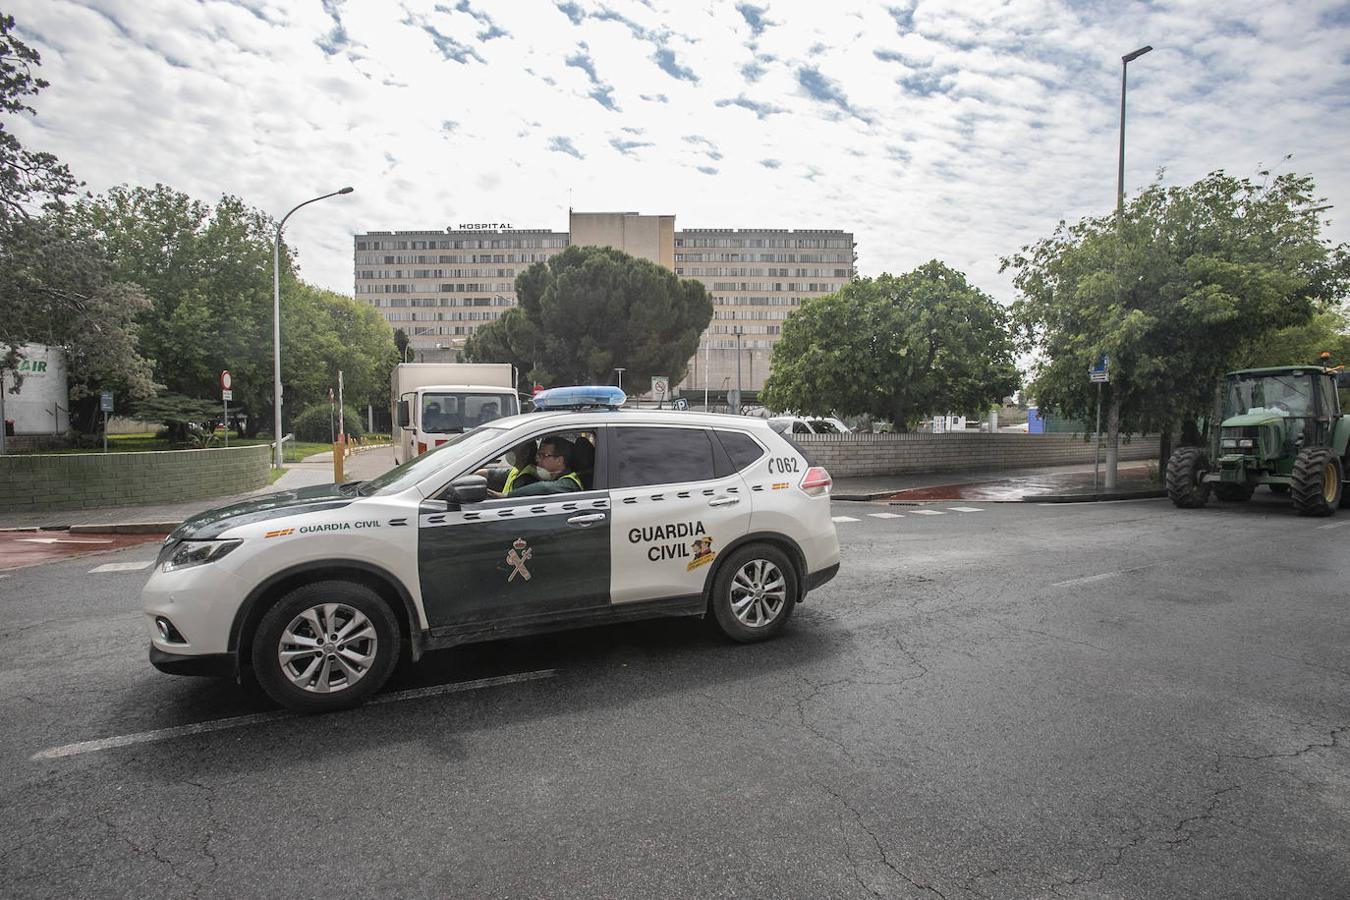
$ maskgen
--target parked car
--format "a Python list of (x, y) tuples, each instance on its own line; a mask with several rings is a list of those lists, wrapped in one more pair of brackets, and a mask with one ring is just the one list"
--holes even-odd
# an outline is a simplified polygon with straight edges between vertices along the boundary
[(812, 417), (779, 416), (768, 419), (770, 428), (778, 434), (845, 434), (850, 433), (850, 429), (839, 419), (832, 417)]
[[(778, 633), (806, 594), (834, 577), (841, 559), (830, 507), (830, 475), (762, 420), (728, 415), (622, 409), (622, 391), (603, 388), (540, 393), (534, 403), (546, 411), (502, 418), (458, 434), (371, 481), (302, 488), (212, 510), (188, 519), (167, 537), (142, 596), (153, 666), (173, 674), (252, 675), (274, 700), (293, 709), (315, 712), (355, 705), (380, 687), (401, 659), (416, 661), (423, 652), (468, 643), (651, 617), (708, 616), (734, 641), (758, 641)], [(482, 469), (516, 465), (526, 453), (556, 468), (566, 456), (567, 475), (542, 481), (575, 481), (565, 492), (512, 496), (511, 489), (490, 492)]]

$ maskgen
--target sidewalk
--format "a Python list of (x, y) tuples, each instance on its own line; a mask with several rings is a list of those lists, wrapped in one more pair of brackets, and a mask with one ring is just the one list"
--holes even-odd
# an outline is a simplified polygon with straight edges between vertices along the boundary
[(1093, 483), (1094, 466), (1090, 464), (1051, 467), (859, 477), (842, 477), (834, 480), (832, 495), (835, 500), (913, 502), (949, 500), (1064, 502), (1082, 502), (1164, 496), (1163, 486), (1151, 477), (1156, 464), (1143, 461), (1123, 461), (1118, 466), (1116, 487), (1110, 493), (1105, 490), (1105, 466), (1099, 467), (1096, 488)]
[[(1031, 500), (1038, 502), (1068, 502), (1162, 496), (1162, 486), (1148, 478), (1149, 463), (1133, 461), (1120, 464), (1116, 492), (1092, 491), (1092, 464), (1041, 468), (837, 478), (831, 491), (835, 500), (917, 502), (964, 499), (990, 501)], [(327, 451), (287, 465), (285, 474), (270, 486), (243, 494), (171, 504), (0, 515), (0, 530), (24, 528), (50, 530), (68, 529), (73, 533), (167, 533), (185, 519), (201, 511), (266, 494), (333, 482), (332, 453)], [(393, 467), (392, 447), (382, 446), (356, 452), (346, 460), (344, 474), (347, 480), (368, 480)]]

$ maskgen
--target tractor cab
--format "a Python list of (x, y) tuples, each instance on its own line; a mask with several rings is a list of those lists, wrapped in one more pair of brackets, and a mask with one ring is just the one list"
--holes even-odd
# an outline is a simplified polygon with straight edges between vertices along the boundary
[(1304, 447), (1326, 446), (1340, 414), (1335, 372), (1319, 367), (1282, 367), (1233, 372), (1226, 376), (1217, 460), (1235, 465), (1253, 462), (1272, 465), (1278, 474), (1290, 475), (1297, 452)]

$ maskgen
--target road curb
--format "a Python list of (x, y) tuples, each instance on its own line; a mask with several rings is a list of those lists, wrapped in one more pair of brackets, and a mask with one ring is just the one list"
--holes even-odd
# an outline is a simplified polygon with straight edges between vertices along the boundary
[(1022, 497), (1020, 502), (1045, 503), (1065, 503), (1111, 501), (1161, 498), (1166, 496), (1166, 492), (1163, 488), (1158, 490), (1101, 492), (1085, 494), (1052, 494)]
[(181, 520), (169, 522), (140, 522), (72, 525), (67, 530), (72, 534), (90, 534), (107, 533), (130, 534), (144, 534), (167, 533), (171, 532), (181, 524)]

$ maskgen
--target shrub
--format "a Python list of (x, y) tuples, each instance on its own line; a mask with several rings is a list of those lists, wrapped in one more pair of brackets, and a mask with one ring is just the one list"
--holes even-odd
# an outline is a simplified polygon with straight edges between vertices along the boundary
[[(333, 440), (337, 424), (336, 407), (325, 402), (309, 406), (292, 421), (292, 428), (298, 441), (324, 443), (329, 443)], [(354, 407), (347, 405), (344, 409), (344, 424), (349, 441), (361, 438), (364, 433), (363, 419)]]

